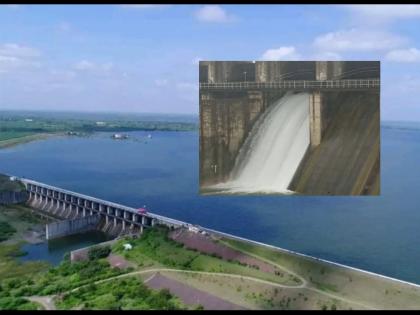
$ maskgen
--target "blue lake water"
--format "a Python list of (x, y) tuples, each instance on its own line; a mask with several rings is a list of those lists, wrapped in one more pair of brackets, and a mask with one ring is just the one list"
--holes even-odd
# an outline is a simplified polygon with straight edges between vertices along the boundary
[(133, 132), (128, 134), (138, 140), (117, 141), (110, 139), (110, 134), (102, 133), (86, 138), (70, 137), (61, 137), (38, 141), (0, 150), (0, 172), (22, 176), (82, 193), (135, 207), (146, 205), (153, 212), (255, 240), (412, 282), (420, 283), (420, 213), (419, 199), (420, 167), (420, 131), (412, 129), (397, 129), (381, 128), (381, 196), (349, 197), (269, 196), (198, 196), (198, 132), (153, 132), (150, 141), (144, 142), (147, 132)]

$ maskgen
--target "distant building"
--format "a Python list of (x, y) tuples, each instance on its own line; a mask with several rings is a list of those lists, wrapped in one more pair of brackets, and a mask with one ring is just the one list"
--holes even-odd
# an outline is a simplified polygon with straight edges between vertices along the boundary
[(32, 122), (33, 120), (34, 119), (30, 119), (28, 118), (24, 120), (27, 122)]
[(104, 126), (107, 124), (105, 122), (101, 121), (97, 121), (96, 124), (98, 126)]

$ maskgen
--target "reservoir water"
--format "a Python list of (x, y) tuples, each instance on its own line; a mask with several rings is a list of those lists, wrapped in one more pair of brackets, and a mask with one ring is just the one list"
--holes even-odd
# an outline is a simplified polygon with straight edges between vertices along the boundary
[[(146, 205), (153, 212), (255, 240), (408, 281), (420, 283), (420, 229), (419, 192), (420, 170), (418, 163), (420, 156), (420, 130), (410, 129), (393, 128), (381, 128), (381, 196), (352, 197), (268, 196), (198, 196), (198, 132), (152, 132), (152, 139), (147, 139), (148, 132), (130, 132), (129, 136), (138, 140), (115, 141), (110, 138), (110, 134), (100, 133), (87, 138), (71, 137), (60, 137), (42, 140), (0, 150), (0, 172), (22, 176), (74, 191), (135, 207)], [(46, 250), (44, 245), (39, 247), (39, 253)], [(86, 240), (81, 239), (81, 248)]]

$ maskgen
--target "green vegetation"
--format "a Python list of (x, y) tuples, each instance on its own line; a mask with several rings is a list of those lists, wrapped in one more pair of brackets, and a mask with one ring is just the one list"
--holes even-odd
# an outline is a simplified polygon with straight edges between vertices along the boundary
[(17, 261), (16, 257), (18, 257), (24, 254), (20, 249), (21, 244), (0, 244), (0, 274), (1, 284), (3, 285), (6, 279), (13, 278), (17, 278), (29, 276), (29, 277), (39, 272), (47, 269), (49, 265), (45, 262), (38, 261), (22, 262)]
[(117, 279), (97, 284), (91, 284), (80, 289), (64, 295), (61, 299), (58, 300), (57, 306), (61, 309), (65, 309), (80, 308), (88, 310), (169, 310), (187, 309), (184, 305), (166, 289), (160, 290), (159, 291), (150, 289), (138, 279), (134, 277), (130, 277), (125, 279)]
[(16, 232), (16, 229), (7, 222), (1, 222), (0, 220), (0, 242), (7, 240)]
[(2, 297), (4, 298), (0, 298), (0, 310), (38, 310), (41, 308), (40, 307), (37, 303), (31, 302), (26, 299), (22, 298), (8, 297)]
[[(58, 306), (64, 309), (69, 309), (75, 307), (81, 307), (85, 309), (184, 309), (185, 307), (178, 299), (174, 297), (166, 290), (157, 291), (149, 289), (137, 279), (132, 277), (125, 279), (117, 279), (100, 283), (94, 282), (122, 275), (125, 271), (111, 267), (104, 258), (93, 258), (89, 260), (80, 262), (71, 262), (67, 259), (62, 261), (60, 265), (46, 270), (34, 270), (12, 275), (8, 277), (1, 276), (0, 291), (0, 309), (38, 309), (37, 304), (28, 302), (22, 297), (35, 296), (59, 295)], [(102, 256), (105, 251), (101, 248), (101, 251), (94, 251), (97, 256)], [(16, 252), (17, 248), (10, 247), (8, 252)]]
[(8, 277), (1, 276), (0, 297), (17, 297), (37, 295), (49, 295), (67, 291), (93, 282), (99, 280), (115, 276), (124, 272), (117, 268), (111, 268), (108, 262), (104, 260), (95, 260), (82, 262), (72, 263), (68, 260), (64, 260), (56, 267), (52, 267), (48, 269), (40, 270), (35, 270)]
[(110, 253), (111, 251), (111, 247), (108, 245), (104, 245), (106, 246), (94, 246), (88, 249), (88, 259), (90, 260), (94, 260), (107, 257)]
[(128, 240), (121, 240), (114, 244), (112, 248), (114, 252), (122, 255), (127, 259), (133, 261), (142, 267), (163, 266), (175, 269), (225, 273), (248, 276), (279, 283), (286, 284), (296, 284), (295, 280), (280, 274), (275, 274), (267, 273), (251, 267), (242, 265), (238, 262), (232, 261), (226, 261), (208, 254), (201, 253), (195, 250), (185, 248), (182, 244), (174, 241), (168, 237), (168, 228), (161, 226), (145, 230), (141, 238), (130, 240), (131, 245), (133, 245), (133, 249), (129, 251), (123, 250), (123, 244)]
[(20, 192), (24, 190), (25, 190), (25, 188), (23, 184), (19, 181), (11, 181), (9, 177), (10, 176), (8, 176), (1, 174), (0, 175), (0, 193), (3, 192)]

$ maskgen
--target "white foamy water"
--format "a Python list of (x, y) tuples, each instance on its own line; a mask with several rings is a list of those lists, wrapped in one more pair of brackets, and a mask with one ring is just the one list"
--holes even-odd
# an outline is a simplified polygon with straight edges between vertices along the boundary
[(309, 145), (310, 140), (309, 121), (309, 93), (294, 94), (288, 93), (265, 111), (257, 120), (240, 150), (233, 168), (230, 181), (208, 187), (224, 193), (293, 193), (288, 187)]

